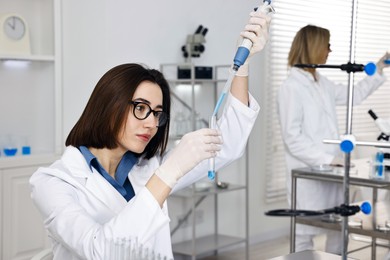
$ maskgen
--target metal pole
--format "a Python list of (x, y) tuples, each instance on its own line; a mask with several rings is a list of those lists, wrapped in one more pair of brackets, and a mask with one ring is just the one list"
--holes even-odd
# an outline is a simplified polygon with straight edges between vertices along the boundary
[(245, 159), (245, 187), (246, 185), (245, 192), (245, 260), (249, 260), (249, 186), (248, 188), (249, 182), (249, 146), (248, 142), (246, 146)]
[[(349, 82), (348, 97), (347, 112), (346, 133), (348, 134), (352, 134), (352, 121), (353, 99), (353, 93), (354, 73), (349, 73)], [(356, 37), (355, 33), (356, 29), (357, 4), (357, 0), (353, 0), (352, 7), (352, 14), (351, 29), (350, 50), (350, 56), (349, 58), (351, 63), (354, 63), (355, 49), (355, 41)]]
[[(290, 222), (291, 220), (290, 229), (290, 253), (294, 253), (295, 251), (295, 245), (296, 227), (296, 217), (294, 216), (292, 216)], [(297, 179), (293, 173), (292, 172), (292, 176), (291, 201), (291, 208), (294, 212), (296, 209), (296, 193)]]
[[(347, 107), (346, 130), (346, 135), (352, 135), (352, 113), (353, 107), (354, 73), (349, 73), (348, 100)], [(355, 41), (356, 37), (355, 35), (356, 27), (357, 5), (357, 0), (352, 0), (352, 13), (351, 28), (350, 51), (350, 62), (354, 64), (355, 48)], [(351, 156), (350, 152), (345, 154), (345, 166), (343, 183), (344, 195), (344, 204), (349, 206), (349, 173)], [(342, 234), (343, 240), (342, 255), (342, 259), (345, 260), (347, 259), (348, 245), (348, 217), (344, 215), (342, 223)]]
[[(381, 148), (390, 148), (390, 143), (381, 142), (363, 141), (356, 141), (355, 144), (357, 146), (365, 146)], [(323, 142), (329, 144), (339, 144), (342, 142), (339, 140), (324, 139)]]

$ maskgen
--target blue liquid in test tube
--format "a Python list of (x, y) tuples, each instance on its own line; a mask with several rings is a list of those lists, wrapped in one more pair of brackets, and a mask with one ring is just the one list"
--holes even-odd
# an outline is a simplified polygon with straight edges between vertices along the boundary
[[(209, 166), (208, 177), (210, 180), (214, 180), (215, 178), (215, 158), (210, 158), (209, 161)], [(216, 129), (216, 115), (214, 115), (210, 118), (209, 127), (209, 128), (214, 129)]]

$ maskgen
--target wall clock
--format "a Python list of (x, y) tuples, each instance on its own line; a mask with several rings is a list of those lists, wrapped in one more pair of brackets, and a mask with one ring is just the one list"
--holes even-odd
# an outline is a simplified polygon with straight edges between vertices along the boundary
[(0, 15), (0, 55), (25, 54), (31, 54), (29, 31), (28, 25), (26, 21), (22, 16), (18, 14), (11, 13), (9, 14), (4, 14)]

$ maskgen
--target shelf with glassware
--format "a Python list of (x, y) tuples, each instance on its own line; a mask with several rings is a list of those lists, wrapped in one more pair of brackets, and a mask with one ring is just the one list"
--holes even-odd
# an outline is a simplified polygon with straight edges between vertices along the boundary
[[(201, 67), (204, 68), (209, 68), (212, 72), (199, 75), (206, 78), (195, 78), (190, 76), (195, 74), (195, 65), (186, 63), (180, 64), (172, 63), (174, 64), (163, 64), (159, 67), (170, 84), (172, 96), (171, 123), (170, 135), (171, 139), (179, 139), (185, 133), (208, 126), (208, 121), (212, 111), (213, 111), (213, 106), (216, 102), (218, 91), (226, 80), (229, 66), (227, 65), (223, 65), (211, 67)], [(180, 68), (187, 69), (192, 72), (184, 73), (180, 72)]]
[(0, 102), (3, 107), (0, 111), (0, 120), (2, 124), (0, 131), (0, 168), (8, 168), (12, 165), (35, 165), (38, 160), (45, 163), (51, 155), (53, 161), (62, 150), (61, 132), (62, 127), (61, 110), (61, 35), (60, 0), (42, 1), (15, 0), (14, 1), (4, 1), (0, 3), (1, 14), (0, 21), (4, 26), (0, 35), (0, 90), (4, 94), (0, 96)]
[[(169, 211), (174, 215), (178, 213), (177, 224), (173, 218), (171, 234), (173, 239), (173, 250), (175, 254), (190, 256), (194, 259), (198, 256), (210, 253), (215, 253), (221, 249), (225, 249), (234, 245), (245, 244), (248, 259), (248, 189), (248, 174), (247, 165), (244, 161), (245, 180), (238, 181), (239, 184), (221, 181), (218, 172), (214, 181), (202, 180), (187, 188), (177, 192), (170, 197), (169, 205), (182, 203), (190, 199), (191, 203), (179, 207), (178, 212)], [(162, 64), (160, 68), (171, 87), (172, 97), (170, 140), (170, 145), (179, 140), (185, 133), (208, 126), (209, 117), (213, 111), (219, 95), (225, 84), (229, 73), (230, 65), (221, 65), (210, 67), (200, 67), (200, 69), (211, 69), (212, 74), (197, 74), (196, 65), (187, 63), (181, 64), (175, 63), (171, 64)], [(238, 214), (237, 219), (244, 219), (245, 230), (238, 235), (223, 234), (220, 227), (221, 223), (219, 219), (227, 209), (230, 215)], [(237, 212), (228, 207), (221, 207), (228, 196), (236, 196), (243, 206), (243, 210)], [(202, 227), (200, 223), (197, 223), (199, 211), (203, 212), (202, 207), (208, 216), (208, 222), (213, 222), (213, 227)], [(175, 235), (180, 230), (191, 235), (179, 235), (180, 239), (175, 239)], [(180, 72), (182, 68), (187, 69), (186, 73)], [(209, 78), (195, 78), (195, 76), (204, 76)]]

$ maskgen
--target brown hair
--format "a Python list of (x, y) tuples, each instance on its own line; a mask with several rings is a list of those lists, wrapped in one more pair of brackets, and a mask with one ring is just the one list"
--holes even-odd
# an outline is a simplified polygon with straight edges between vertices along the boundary
[(324, 48), (329, 48), (330, 32), (326, 29), (312, 25), (307, 25), (299, 30), (295, 36), (291, 46), (290, 51), (288, 57), (288, 64), (291, 68), (295, 64), (318, 64), (320, 61), (320, 50)]
[[(118, 147), (118, 136), (122, 126), (126, 121), (130, 109), (129, 102), (132, 98), (138, 86), (144, 81), (148, 81), (159, 85), (162, 91), (163, 99), (163, 109), (170, 117), (170, 107), (171, 103), (169, 86), (162, 73), (156, 70), (146, 68), (138, 64), (122, 64), (111, 69), (103, 75), (95, 87), (81, 116), (70, 132), (66, 140), (65, 145), (67, 146), (71, 145), (76, 147), (83, 146), (101, 149), (102, 148), (112, 149)], [(167, 146), (169, 131), (169, 121), (163, 126), (158, 128), (158, 131), (146, 147), (143, 153), (148, 160), (155, 155), (158, 150), (162, 156)]]

